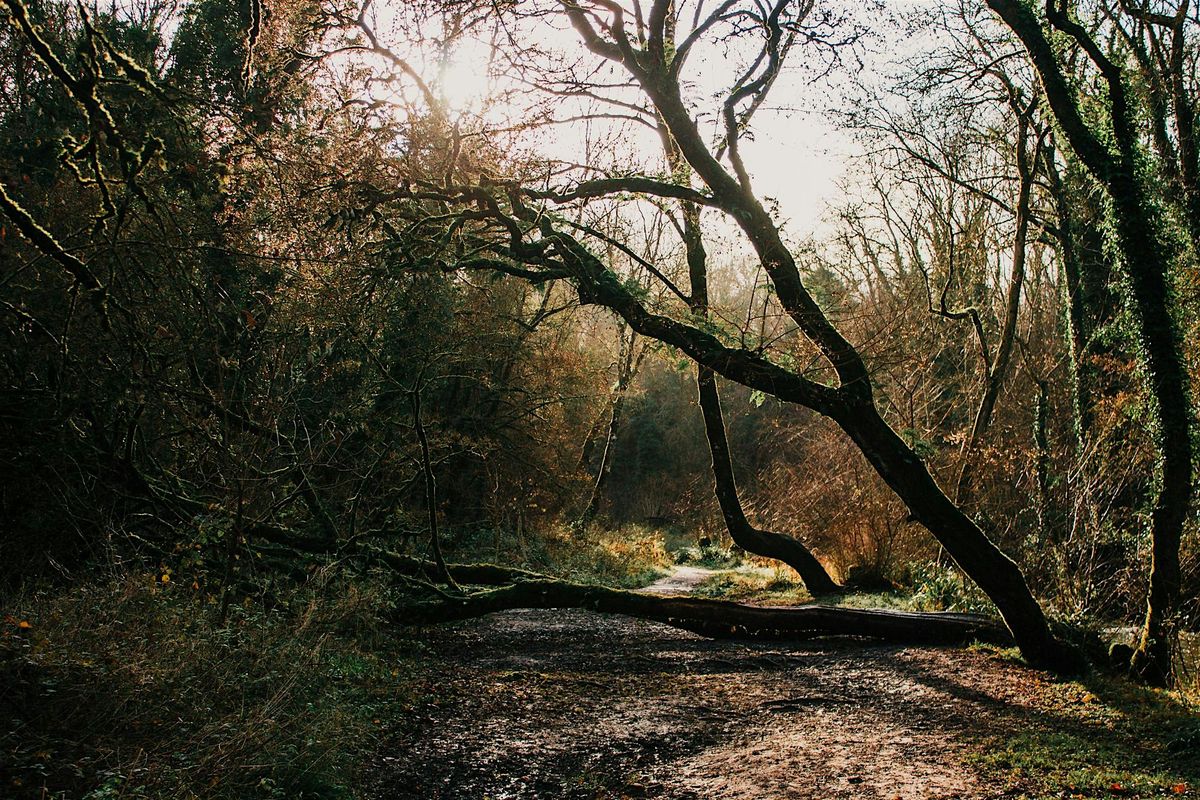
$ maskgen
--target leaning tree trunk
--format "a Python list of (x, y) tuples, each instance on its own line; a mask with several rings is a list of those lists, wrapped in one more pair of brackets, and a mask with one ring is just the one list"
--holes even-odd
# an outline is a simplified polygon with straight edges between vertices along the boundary
[(832, 594), (844, 591), (832, 578), (822, 564), (801, 541), (785, 534), (757, 529), (749, 523), (741, 504), (733, 471), (715, 374), (706, 367), (698, 366), (697, 380), (699, 400), (711, 454), (716, 496), (728, 531), (735, 544), (752, 554), (781, 561), (796, 571), (810, 593), (815, 596)]
[[(769, 72), (734, 92), (726, 104), (727, 155), (734, 169), (731, 174), (714, 154), (683, 99), (673, 51), (664, 46), (663, 23), (671, 14), (670, 3), (656, 3), (644, 49), (628, 36), (621, 4), (605, 4), (605, 13), (612, 17), (600, 29), (580, 6), (568, 2), (562, 9), (588, 49), (622, 68), (645, 93), (688, 164), (708, 190), (707, 195), (676, 184), (647, 178), (611, 179), (576, 188), (573, 197), (619, 185), (677, 199), (693, 199), (720, 209), (737, 223), (769, 277), (783, 311), (821, 354), (838, 378), (834, 387), (772, 363), (761, 351), (726, 345), (719, 336), (700, 326), (649, 311), (635, 294), (574, 236), (558, 228), (553, 217), (530, 208), (519, 193), (509, 191), (506, 200), (516, 218), (507, 217), (486, 187), (473, 188), (464, 198), (486, 195), (493, 198), (488, 213), (504, 220), (513, 240), (503, 251), (516, 265), (488, 260), (486, 265), (524, 276), (571, 277), (582, 304), (601, 304), (617, 312), (634, 330), (676, 348), (721, 375), (830, 417), (848, 433), (874, 468), (963, 569), (992, 598), (1027, 660), (1034, 665), (1065, 671), (1080, 667), (1079, 653), (1056, 638), (1017, 566), (942, 492), (917, 454), (884, 420), (874, 400), (870, 370), (858, 350), (840, 333), (805, 287), (797, 263), (772, 216), (751, 189), (749, 176), (735, 148), (740, 131), (734, 106), (741, 99), (770, 86), (780, 64), (778, 14), (769, 16)], [(531, 247), (520, 233), (523, 223), (538, 232), (538, 247)]]
[(1079, 655), (1054, 636), (1019, 567), (964, 513), (944, 494), (914, 450), (885, 422), (875, 404), (869, 372), (858, 351), (837, 331), (802, 284), (795, 261), (769, 214), (744, 184), (724, 170), (710, 153), (681, 99), (678, 85), (656, 72), (646, 79), (648, 91), (684, 157), (742, 228), (771, 279), (783, 308), (832, 365), (841, 381), (833, 400), (817, 410), (832, 418), (851, 437), (872, 466), (963, 570), (995, 604), (1029, 663), (1062, 671), (1071, 671), (1080, 667)]
[[(715, 372), (703, 365), (697, 363), (697, 382), (698, 398), (710, 451), (715, 493), (728, 533), (735, 544), (751, 554), (781, 561), (797, 572), (808, 591), (814, 596), (833, 594), (843, 591), (816, 557), (800, 540), (786, 534), (758, 529), (750, 524), (740, 501)], [(689, 275), (691, 308), (697, 316), (707, 318), (709, 311), (707, 260), (700, 223), (700, 211), (694, 203), (681, 200), (682, 230)], [(689, 172), (667, 129), (661, 132), (669, 164), (677, 174)]]

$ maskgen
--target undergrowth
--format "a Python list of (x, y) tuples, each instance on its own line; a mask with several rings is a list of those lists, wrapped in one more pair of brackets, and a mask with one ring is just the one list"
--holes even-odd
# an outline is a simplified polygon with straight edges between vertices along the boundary
[(739, 601), (749, 601), (765, 605), (792, 605), (811, 602), (812, 598), (803, 585), (790, 569), (778, 567), (771, 572), (757, 571), (723, 571), (710, 576), (697, 585), (693, 594), (700, 597)]
[(265, 608), (261, 602), (233, 603), (222, 623), (219, 600), (198, 587), (167, 583), (156, 573), (63, 590), (28, 593), (4, 603), (0, 636), (0, 796), (18, 798), (350, 798), (362, 778), (360, 771), (391, 723), (423, 695), (418, 645), (381, 624), (385, 592), (340, 580), (316, 578)]
[(741, 566), (745, 559), (742, 551), (738, 549), (722, 547), (719, 543), (706, 542), (697, 546), (680, 548), (674, 552), (674, 560), (676, 564), (684, 564), (702, 567), (710, 569), (729, 569)]
[(592, 583), (618, 588), (636, 588), (648, 584), (665, 572), (671, 563), (661, 532), (651, 528), (631, 525), (611, 530), (593, 527), (585, 531), (574, 530), (567, 526), (556, 526), (539, 533), (520, 536), (488, 530), (460, 535), (454, 543), (448, 558), (460, 562), (489, 561), (522, 568), (581, 583)]
[[(912, 566), (902, 577), (903, 581), (895, 590), (874, 592), (853, 591), (843, 595), (820, 598), (820, 602), (856, 608), (885, 608), (914, 611), (952, 611), (995, 614), (994, 608), (987, 599), (973, 584), (966, 583), (958, 573), (950, 568), (929, 564)], [(769, 605), (791, 605), (813, 601), (795, 572), (777, 564), (772, 570), (725, 569), (707, 578), (696, 587), (694, 594), (701, 597), (751, 602)]]

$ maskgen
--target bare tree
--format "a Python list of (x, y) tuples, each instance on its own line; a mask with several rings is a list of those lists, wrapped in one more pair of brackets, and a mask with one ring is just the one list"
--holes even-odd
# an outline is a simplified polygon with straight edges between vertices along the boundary
[[(607, 306), (617, 312), (633, 330), (677, 348), (714, 372), (785, 401), (801, 404), (831, 418), (853, 439), (876, 471), (996, 604), (1028, 660), (1039, 665), (1070, 669), (1077, 657), (1053, 635), (1019, 568), (944, 494), (910, 444), (887, 424), (875, 403), (870, 372), (861, 354), (833, 325), (803, 283), (798, 265), (769, 210), (755, 193), (740, 151), (744, 134), (740, 120), (761, 103), (795, 41), (820, 41), (820, 16), (809, 19), (814, 7), (782, 0), (758, 11), (724, 5), (695, 19), (695, 25), (676, 48), (667, 47), (667, 26), (673, 4), (659, 0), (645, 14), (635, 5), (631, 24), (621, 4), (605, 1), (592, 4), (562, 3), (561, 9), (589, 51), (624, 72), (655, 112), (704, 189), (650, 176), (631, 175), (585, 180), (563, 190), (539, 190), (517, 184), (414, 187), (411, 197), (472, 205), (500, 237), (482, 235), (471, 244), (477, 258), (457, 260), (457, 267), (499, 270), (537, 280), (563, 276), (575, 284), (581, 302)], [(720, 331), (649, 308), (552, 213), (539, 209), (534, 201), (566, 202), (630, 192), (651, 199), (685, 200), (722, 211), (736, 224), (769, 277), (782, 311), (823, 360), (837, 384), (825, 383), (773, 362), (760, 348), (727, 343)], [(696, 44), (723, 26), (726, 37), (746, 28), (762, 32), (761, 46), (749, 69), (735, 80), (722, 104), (723, 140), (715, 147), (706, 142), (683, 95), (683, 69)]]

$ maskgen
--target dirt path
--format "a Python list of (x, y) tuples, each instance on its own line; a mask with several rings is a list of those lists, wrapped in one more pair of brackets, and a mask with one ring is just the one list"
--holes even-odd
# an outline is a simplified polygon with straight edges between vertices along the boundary
[(677, 565), (667, 574), (640, 590), (646, 593), (669, 595), (688, 594), (706, 579), (713, 575), (718, 574), (716, 570), (686, 565)]
[[(1019, 730), (1040, 718), (1033, 702), (1046, 678), (986, 653), (949, 649), (915, 649), (847, 643), (747, 644), (713, 641), (656, 624), (580, 611), (515, 611), (429, 631), (425, 639), (440, 667), (434, 681), (439, 701), (415, 710), (380, 758), (378, 796), (393, 798), (666, 798), (772, 800), (776, 798), (970, 798), (1011, 796), (1014, 787), (987, 782), (970, 767), (967, 755), (983, 736)], [(687, 571), (659, 588), (679, 592), (698, 576)]]

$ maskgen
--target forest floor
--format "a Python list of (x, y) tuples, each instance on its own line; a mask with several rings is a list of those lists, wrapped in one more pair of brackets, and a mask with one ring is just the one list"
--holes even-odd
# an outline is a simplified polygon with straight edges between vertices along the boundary
[[(1099, 797), (1200, 796), (1200, 729), (1193, 712), (1172, 695), (1135, 689), (1120, 681), (1061, 682), (1019, 664), (1010, 653), (981, 649), (910, 648), (834, 640), (793, 644), (715, 641), (653, 623), (580, 611), (513, 611), (428, 631), (422, 636), (431, 663), (424, 700), (389, 729), (377, 760), (375, 795), (392, 798), (491, 798), (675, 798), (682, 799)], [(646, 591), (686, 592), (712, 574), (697, 567), (679, 567)]]

